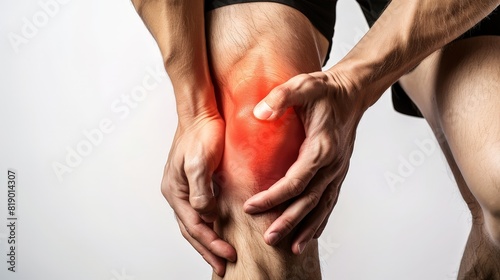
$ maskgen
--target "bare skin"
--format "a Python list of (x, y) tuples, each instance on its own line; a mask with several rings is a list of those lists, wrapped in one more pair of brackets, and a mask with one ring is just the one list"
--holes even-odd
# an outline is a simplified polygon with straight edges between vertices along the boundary
[(204, 0), (179, 1), (175, 0), (132, 0), (133, 5), (156, 41), (161, 52), (165, 68), (173, 86), (178, 116), (178, 124), (166, 165), (161, 187), (162, 193), (174, 211), (182, 234), (186, 239), (214, 269), (220, 275), (224, 275), (226, 262), (236, 261), (237, 255), (232, 246), (217, 235), (213, 229), (212, 224), (217, 215), (217, 206), (213, 192), (212, 177), (213, 173), (220, 163), (223, 153), (225, 124), (218, 110), (208, 63), (205, 33), (205, 19)]
[[(292, 106), (303, 124), (305, 137), (296, 160), (281, 178), (270, 187), (247, 200), (244, 205), (245, 212), (254, 215), (282, 205), (287, 206), (264, 233), (265, 243), (276, 246), (280, 239), (288, 240), (291, 233), (294, 239), (289, 244), (296, 255), (301, 253), (306, 244), (316, 244), (312, 240), (320, 235), (336, 202), (340, 188), (348, 168), (358, 122), (367, 108), (376, 102), (385, 89), (429, 55), (444, 46), (478, 22), (500, 4), (499, 0), (425, 0), (415, 1), (393, 0), (382, 16), (368, 33), (341, 62), (325, 72), (311, 70), (310, 74), (301, 74), (274, 88), (254, 109), (254, 116), (261, 120), (276, 121), (289, 114)], [(218, 276), (225, 274), (225, 261), (236, 262), (236, 252), (232, 246), (220, 238), (211, 227), (217, 216), (217, 204), (212, 192), (211, 175), (222, 160), (224, 121), (217, 108), (213, 86), (208, 69), (203, 12), (203, 1), (151, 0), (133, 0), (134, 4), (160, 47), (176, 96), (179, 119), (179, 125), (165, 170), (162, 191), (177, 215), (180, 229), (184, 236), (213, 267)], [(458, 125), (445, 122), (446, 118), (428, 117), (428, 122), (441, 124), (432, 128), (443, 131), (452, 155), (450, 166), (455, 161), (471, 193), (467, 197), (473, 195), (481, 209), (475, 217), (483, 217), (474, 225), (467, 248), (486, 248), (483, 252), (496, 252), (499, 242), (499, 204), (494, 192), (499, 186), (498, 157), (487, 157), (498, 152), (498, 140), (494, 123), (496, 109), (489, 109), (489, 119), (476, 120), (481, 124), (470, 131), (452, 128)], [(463, 90), (446, 88), (449, 83), (441, 83), (446, 87), (435, 92), (452, 93), (432, 96), (438, 100), (443, 97), (442, 109), (463, 99)], [(462, 262), (461, 275), (478, 265), (472, 250), (468, 249), (470, 261)], [(477, 135), (487, 134), (480, 146), (466, 137), (479, 128), (483, 129)], [(418, 100), (419, 91), (408, 87), (413, 99)], [(441, 114), (453, 116), (458, 109), (443, 110)], [(480, 156), (481, 164), (467, 160), (469, 154), (474, 159)], [(482, 177), (473, 175), (477, 167), (484, 172)], [(458, 75), (452, 79), (468, 80), (468, 75)], [(488, 105), (497, 104), (494, 98)], [(477, 148), (486, 143), (488, 148)], [(424, 109), (425, 104), (415, 101)], [(458, 144), (462, 138), (469, 140)], [(490, 44), (498, 47), (498, 41)], [(470, 141), (475, 145), (467, 146)]]
[(500, 279), (500, 116), (500, 37), (482, 36), (454, 42), (445, 48), (436, 52), (427, 58), (413, 71), (400, 80), (401, 84), (417, 105), (433, 130), (450, 165), (461, 193), (473, 216), (473, 224), (461, 264), (458, 279)]
[[(297, 76), (272, 90), (255, 108), (254, 113), (260, 119), (272, 121), (278, 118), (288, 107), (303, 108), (299, 114), (304, 121), (305, 130), (314, 129), (316, 133), (306, 136), (305, 144), (312, 140), (315, 145), (307, 145), (301, 152), (298, 159), (292, 166), (284, 178), (271, 187), (269, 191), (262, 192), (249, 199), (245, 204), (245, 212), (254, 214), (265, 211), (285, 201), (295, 198), (296, 200), (270, 227), (269, 232), (279, 232), (282, 237), (298, 225), (303, 229), (294, 242), (292, 249), (298, 245), (320, 235), (335, 204), (330, 202), (336, 200), (347, 170), (355, 139), (354, 135), (359, 120), (367, 109), (378, 100), (385, 90), (429, 55), (447, 44), (470, 28), (494, 10), (500, 4), (499, 0), (468, 1), (456, 0), (436, 1), (428, 0), (414, 1), (394, 0), (364, 37), (360, 41), (339, 63), (326, 71)], [(311, 191), (317, 193), (321, 197), (314, 207), (302, 202), (309, 200)]]
[[(238, 251), (238, 261), (227, 263), (224, 279), (321, 279), (317, 241), (310, 245), (300, 255), (296, 255), (290, 250), (293, 234), (287, 236), (274, 246), (267, 245), (262, 237), (266, 229), (285, 210), (286, 204), (281, 205), (265, 213), (253, 216), (244, 213), (243, 204), (249, 197), (268, 188), (285, 175), (286, 171), (296, 159), (305, 136), (302, 122), (291, 107), (279, 121), (271, 123), (259, 120), (252, 115), (253, 108), (271, 89), (298, 74), (320, 70), (328, 45), (327, 40), (313, 27), (305, 16), (296, 10), (286, 6), (274, 3), (249, 3), (227, 6), (211, 11), (207, 16), (207, 37), (209, 58), (216, 96), (226, 125), (224, 153), (219, 168), (215, 171), (214, 180), (218, 188), (218, 218), (215, 222), (215, 231)], [(280, 30), (279, 36), (281, 44), (276, 44), (276, 27)], [(214, 274), (212, 279), (221, 279), (218, 275)]]

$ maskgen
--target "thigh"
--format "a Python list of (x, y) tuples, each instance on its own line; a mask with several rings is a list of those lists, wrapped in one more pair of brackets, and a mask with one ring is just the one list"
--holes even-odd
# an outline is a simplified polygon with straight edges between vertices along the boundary
[[(208, 51), (213, 77), (216, 83), (231, 87), (235, 86), (224, 82), (229, 78), (238, 79), (233, 75), (240, 71), (234, 71), (234, 67), (243, 68), (242, 63), (248, 64), (258, 58), (264, 59), (268, 71), (281, 78), (294, 75), (296, 70), (289, 66), (299, 65), (305, 71), (313, 72), (321, 68), (329, 47), (329, 42), (312, 24), (302, 12), (282, 4), (267, 2), (257, 2), (229, 5), (210, 11), (207, 15), (206, 22)], [(255, 59), (251, 59), (253, 55)]]
[(215, 230), (239, 251), (237, 263), (227, 263), (226, 279), (321, 279), (316, 240), (298, 257), (291, 252), (291, 235), (287, 236), (275, 246), (264, 244), (263, 233), (284, 209), (284, 205), (260, 215), (248, 215), (243, 212), (243, 202), (253, 194), (269, 187), (284, 175), (291, 164), (295, 161), (304, 138), (303, 124), (291, 108), (279, 121), (270, 123), (258, 120), (252, 114), (254, 106), (276, 86), (296, 75), (320, 70), (329, 42), (316, 30), (305, 16), (298, 11), (284, 5), (273, 3), (248, 3), (227, 6), (210, 11), (207, 18), (207, 30), (208, 48), (212, 78), (220, 108), (226, 123), (225, 149), (222, 160), (213, 180), (219, 185), (218, 208), (218, 219), (214, 224)]
[(474, 198), (466, 197), (470, 192), (481, 206), (483, 213), (489, 216), (500, 216), (500, 210), (500, 60), (500, 36), (482, 36), (457, 41), (428, 57), (411, 73), (402, 78), (400, 82), (409, 95), (421, 110), (424, 116), (437, 133), (438, 139), (445, 147), (449, 147), (449, 155), (456, 164), (456, 174), (463, 179), (469, 190), (461, 190), (468, 202), (473, 202)]
[[(220, 168), (224, 173), (225, 184), (238, 185), (238, 195), (246, 190), (252, 193), (266, 189), (283, 176), (291, 164), (295, 161), (301, 144), (304, 138), (303, 126), (292, 109), (279, 121), (270, 123), (257, 120), (252, 113), (254, 106), (276, 86), (301, 73), (307, 73), (320, 70), (329, 42), (322, 36), (302, 13), (288, 6), (280, 4), (259, 2), (231, 5), (216, 9), (210, 12), (207, 19), (207, 29), (208, 47), (212, 77), (223, 116), (226, 122), (226, 136), (225, 151)], [(221, 190), (228, 194), (231, 190), (227, 187)]]

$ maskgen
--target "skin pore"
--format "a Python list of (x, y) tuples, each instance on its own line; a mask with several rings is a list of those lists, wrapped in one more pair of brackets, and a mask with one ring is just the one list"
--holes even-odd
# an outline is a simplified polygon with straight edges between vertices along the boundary
[[(243, 204), (252, 195), (268, 188), (285, 175), (288, 169), (297, 158), (300, 147), (305, 137), (303, 125), (292, 107), (278, 120), (272, 123), (259, 120), (253, 116), (253, 108), (273, 88), (300, 73), (318, 71), (321, 67), (329, 43), (310, 23), (304, 15), (292, 8), (277, 3), (249, 3), (228, 6), (211, 11), (207, 16), (207, 44), (212, 77), (220, 111), (226, 123), (226, 132), (224, 153), (219, 167), (214, 174), (214, 182), (218, 191), (218, 218), (215, 222), (215, 231), (238, 251), (238, 260), (234, 263), (228, 262), (224, 279), (321, 279), (317, 242), (313, 240), (301, 255), (294, 255), (290, 249), (293, 233), (284, 238), (275, 246), (269, 246), (264, 242), (263, 234), (269, 226), (283, 211), (288, 204), (281, 205), (266, 213), (257, 215), (249, 215), (243, 212)], [(212, 279), (222, 279), (214, 273)]]

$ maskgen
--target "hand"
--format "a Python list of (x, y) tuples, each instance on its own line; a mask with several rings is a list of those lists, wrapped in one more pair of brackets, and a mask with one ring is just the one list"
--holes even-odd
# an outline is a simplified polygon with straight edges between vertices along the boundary
[(270, 209), (286, 201), (293, 199), (291, 205), (273, 222), (264, 235), (267, 244), (273, 245), (295, 228), (299, 227), (292, 242), (292, 251), (296, 254), (300, 254), (311, 239), (319, 237), (325, 227), (330, 214), (337, 201), (341, 185), (347, 173), (355, 139), (355, 132), (363, 111), (354, 98), (354, 92), (341, 74), (330, 69), (329, 71), (298, 75), (272, 90), (254, 109), (254, 115), (259, 119), (271, 121), (277, 120), (289, 107), (294, 107), (304, 126), (306, 137), (302, 145), (296, 162), (290, 167), (285, 176), (268, 189), (257, 194), (246, 201), (244, 205), (245, 212), (252, 214), (260, 213)]
[(177, 129), (165, 168), (161, 189), (163, 194), (174, 211), (183, 236), (203, 257), (213, 268), (219, 276), (224, 276), (226, 264), (225, 259), (234, 262), (236, 258), (236, 252), (234, 248), (218, 236), (213, 229), (213, 223), (217, 215), (216, 202), (213, 188), (212, 175), (220, 162), (224, 148), (225, 124), (221, 116), (217, 113), (180, 122)]

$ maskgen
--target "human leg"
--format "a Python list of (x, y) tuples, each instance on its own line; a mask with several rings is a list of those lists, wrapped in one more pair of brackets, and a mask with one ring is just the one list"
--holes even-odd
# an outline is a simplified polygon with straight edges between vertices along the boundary
[[(218, 197), (219, 217), (215, 224), (216, 231), (226, 240), (235, 247), (238, 253), (238, 261), (233, 264), (228, 262), (225, 278), (230, 279), (321, 279), (317, 243), (310, 244), (301, 255), (297, 256), (290, 251), (291, 237), (285, 238), (275, 246), (266, 245), (262, 237), (265, 230), (285, 208), (281, 207), (265, 214), (251, 216), (243, 212), (243, 202), (254, 194), (269, 187), (284, 175), (289, 166), (295, 161), (302, 142), (305, 137), (301, 121), (291, 108), (282, 119), (274, 123), (270, 123), (258, 120), (252, 114), (253, 107), (274, 87), (300, 73), (318, 71), (321, 67), (328, 48), (328, 42), (311, 24), (306, 17), (296, 10), (286, 6), (274, 3), (252, 3), (233, 5), (217, 9), (209, 13), (207, 19), (207, 36), (212, 78), (222, 114), (226, 122), (226, 136), (225, 149), (222, 161), (213, 180), (219, 186)], [(219, 279), (215, 274), (212, 279)]]
[(500, 279), (500, 72), (500, 36), (482, 36), (457, 41), (428, 57), (412, 72), (400, 80), (402, 86), (418, 107), (433, 129), (453, 171), (460, 190), (473, 215), (473, 223), (462, 261), (459, 274), (459, 279)]

